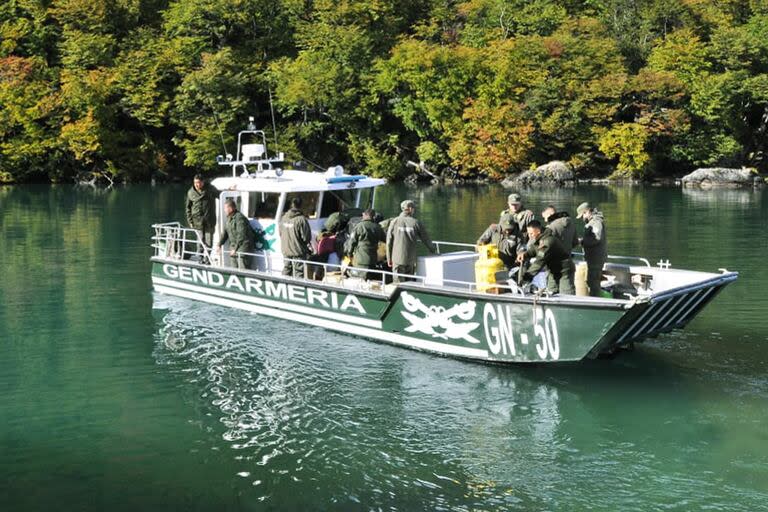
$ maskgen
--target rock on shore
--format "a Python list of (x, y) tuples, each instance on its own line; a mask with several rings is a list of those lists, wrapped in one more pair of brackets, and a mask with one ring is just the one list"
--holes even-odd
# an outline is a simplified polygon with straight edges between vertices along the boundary
[(762, 183), (759, 177), (754, 169), (744, 168), (739, 169), (729, 168), (700, 168), (685, 176), (681, 180), (684, 187), (691, 187), (710, 188), (717, 187), (732, 188), (753, 186)]
[(572, 186), (575, 182), (575, 175), (570, 165), (561, 161), (552, 161), (533, 170), (526, 171), (516, 176), (507, 178), (501, 184), (506, 187), (533, 186)]

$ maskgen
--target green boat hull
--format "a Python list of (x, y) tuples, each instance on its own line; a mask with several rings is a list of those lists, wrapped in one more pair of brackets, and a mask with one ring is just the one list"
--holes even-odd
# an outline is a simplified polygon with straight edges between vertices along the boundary
[(320, 282), (290, 279), (268, 274), (202, 265), (191, 262), (153, 258), (152, 278), (154, 288), (158, 292), (249, 311), (259, 314), (311, 325), (352, 335), (443, 355), (497, 363), (542, 363), (578, 361), (595, 356), (612, 346), (622, 320), (633, 316), (633, 311), (617, 301), (596, 301), (592, 303), (566, 303), (550, 298), (541, 299), (430, 288), (415, 284), (401, 284), (390, 294), (363, 292)]

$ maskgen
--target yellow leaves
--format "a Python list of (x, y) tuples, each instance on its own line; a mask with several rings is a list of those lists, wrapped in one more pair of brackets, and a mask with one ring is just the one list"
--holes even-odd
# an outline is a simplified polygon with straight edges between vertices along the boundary
[(61, 93), (64, 103), (75, 116), (86, 111), (90, 107), (103, 104), (106, 98), (113, 90), (116, 79), (116, 72), (114, 68), (99, 68), (90, 70), (63, 70), (61, 74)]
[(74, 155), (75, 159), (84, 163), (92, 163), (95, 155), (101, 150), (101, 146), (99, 138), (99, 125), (94, 116), (93, 110), (90, 108), (83, 118), (65, 124), (61, 127), (60, 138), (66, 148)]
[(637, 123), (616, 123), (610, 129), (597, 130), (599, 148), (608, 158), (619, 158), (614, 177), (620, 177), (641, 178), (647, 173), (651, 159), (646, 150), (646, 144), (650, 137), (647, 128)]
[(465, 175), (478, 168), (493, 178), (502, 178), (511, 168), (523, 166), (533, 145), (531, 138), (534, 128), (532, 123), (523, 119), (520, 106), (513, 103), (505, 103), (494, 107), (478, 102), (470, 102), (463, 114), (464, 123), (460, 132), (453, 135), (448, 151), (454, 165)]
[(698, 77), (709, 69), (709, 64), (706, 59), (706, 48), (697, 35), (690, 29), (684, 28), (676, 31), (671, 34), (660, 44), (653, 49), (648, 59), (648, 68), (654, 71), (664, 71), (673, 73), (676, 77), (684, 83), (689, 84), (696, 81)]

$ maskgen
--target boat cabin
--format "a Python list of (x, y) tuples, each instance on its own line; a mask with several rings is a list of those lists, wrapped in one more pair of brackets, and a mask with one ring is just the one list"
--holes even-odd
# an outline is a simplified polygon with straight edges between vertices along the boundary
[[(224, 202), (228, 199), (233, 199), (254, 228), (262, 231), (267, 244), (262, 257), (255, 258), (254, 270), (266, 270), (281, 269), (283, 264), (277, 223), (295, 196), (302, 199), (302, 210), (308, 218), (315, 239), (329, 216), (333, 213), (348, 210), (361, 210), (375, 207), (375, 188), (385, 184), (387, 180), (346, 174), (341, 166), (332, 167), (323, 172), (314, 172), (282, 168), (287, 165), (284, 153), (269, 154), (266, 135), (263, 131), (249, 129), (239, 133), (236, 155), (217, 156), (218, 165), (232, 168), (232, 176), (215, 178), (211, 183), (220, 192), (217, 202), (217, 225), (213, 243), (218, 244), (226, 221)], [(230, 265), (226, 243), (223, 253), (223, 264)]]
[[(265, 257), (256, 262), (259, 270), (283, 268), (277, 222), (288, 209), (292, 198), (300, 197), (302, 201), (302, 210), (308, 218), (315, 239), (330, 215), (336, 212), (354, 209), (373, 208), (375, 203), (375, 188), (386, 183), (384, 179), (345, 175), (339, 166), (324, 173), (293, 170), (278, 172), (270, 169), (245, 177), (230, 177), (216, 178), (210, 183), (220, 191), (217, 203), (217, 226), (214, 242), (218, 241), (226, 221), (224, 202), (228, 199), (233, 199), (254, 228), (262, 231), (268, 244), (264, 251)], [(225, 246), (223, 263), (227, 264), (228, 252)]]

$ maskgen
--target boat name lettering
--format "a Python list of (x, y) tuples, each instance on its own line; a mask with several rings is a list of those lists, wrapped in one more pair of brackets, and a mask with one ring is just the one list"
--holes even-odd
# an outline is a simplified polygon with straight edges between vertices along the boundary
[[(486, 303), (483, 310), (484, 330), (485, 337), (489, 349), (493, 355), (516, 355), (515, 334), (516, 330), (521, 349), (529, 344), (529, 337), (527, 332), (521, 332), (526, 323), (516, 318), (509, 306), (497, 304)], [(533, 334), (538, 340), (535, 346), (536, 352), (541, 360), (558, 360), (560, 355), (559, 336), (556, 319), (552, 310), (535, 307), (533, 314)]]
[(336, 292), (310, 288), (298, 285), (249, 277), (243, 277), (233, 274), (226, 277), (221, 273), (209, 270), (168, 264), (164, 264), (162, 268), (165, 275), (171, 279), (209, 286), (222, 288), (250, 295), (254, 295), (291, 302), (305, 304), (348, 312), (356, 312), (362, 315), (367, 314), (365, 309), (357, 296), (351, 294), (341, 295)]

